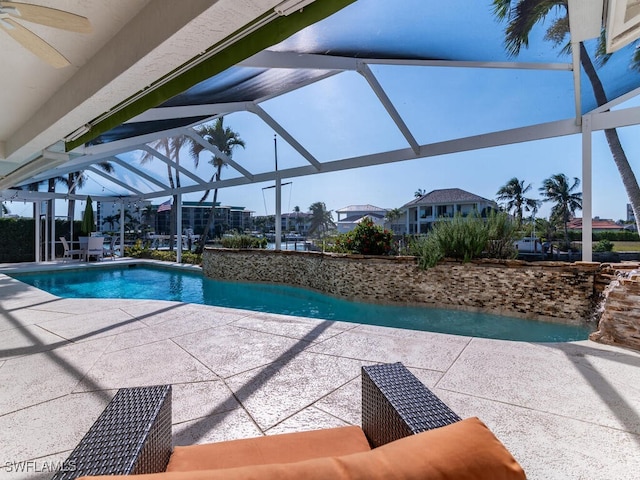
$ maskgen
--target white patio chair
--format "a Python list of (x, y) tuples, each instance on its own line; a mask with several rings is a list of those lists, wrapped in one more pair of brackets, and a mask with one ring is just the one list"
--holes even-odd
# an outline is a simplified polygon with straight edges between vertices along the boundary
[(63, 262), (69, 259), (73, 259), (74, 255), (78, 255), (78, 258), (80, 258), (84, 255), (84, 251), (81, 249), (74, 249), (70, 248), (69, 244), (64, 236), (59, 237), (64, 249), (63, 258)]
[(111, 237), (105, 244), (104, 242), (103, 256), (109, 257), (113, 260), (117, 256), (119, 251), (118, 238), (116, 237)]
[(85, 254), (86, 261), (89, 261), (90, 257), (96, 257), (97, 260), (102, 260), (104, 255), (103, 249), (104, 241), (104, 237), (89, 237), (88, 240), (86, 255)]

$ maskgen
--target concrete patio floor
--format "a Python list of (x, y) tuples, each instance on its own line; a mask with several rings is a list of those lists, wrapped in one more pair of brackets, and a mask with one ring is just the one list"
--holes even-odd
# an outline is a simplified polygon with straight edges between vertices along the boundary
[(46, 467), (65, 458), (85, 433), (119, 387), (173, 384), (174, 445), (190, 444), (360, 423), (359, 368), (366, 364), (401, 361), (462, 417), (477, 416), (492, 429), (526, 470), (529, 479), (640, 479), (640, 354), (587, 341), (557, 344), (540, 344), (483, 339), (311, 319), (165, 301), (62, 299), (0, 274), (0, 479), (49, 478)]

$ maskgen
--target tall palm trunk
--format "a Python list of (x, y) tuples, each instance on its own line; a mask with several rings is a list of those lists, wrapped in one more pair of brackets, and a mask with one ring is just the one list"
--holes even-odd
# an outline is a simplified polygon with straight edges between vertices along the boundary
[[(200, 239), (200, 244), (196, 251), (200, 254), (202, 253), (210, 232), (215, 226), (215, 210), (217, 202), (218, 188), (214, 188), (213, 201), (210, 213), (202, 235)], [(220, 180), (221, 176), (221, 170), (223, 165), (219, 164), (217, 168), (216, 175), (216, 182)]]
[[(616, 129), (605, 129), (605, 136), (629, 199), (634, 215), (637, 231), (640, 232), (640, 189), (635, 175), (632, 170), (622, 146)], [(580, 57), (581, 63), (592, 85), (598, 106), (602, 106), (608, 102), (602, 83), (586, 50), (582, 42), (580, 44)]]

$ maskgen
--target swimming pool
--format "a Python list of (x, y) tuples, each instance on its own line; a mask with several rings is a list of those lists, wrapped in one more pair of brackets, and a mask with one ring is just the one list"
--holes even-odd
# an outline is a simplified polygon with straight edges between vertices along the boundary
[(219, 281), (207, 278), (201, 274), (177, 269), (132, 265), (125, 267), (94, 268), (83, 270), (70, 270), (41, 273), (10, 274), (14, 278), (63, 298), (113, 298), (169, 300), (323, 319), (479, 337), (521, 341), (548, 342), (582, 340), (587, 339), (590, 329), (586, 327), (527, 320), (482, 313), (421, 307), (381, 305), (349, 301), (321, 294), (307, 289), (278, 285)]

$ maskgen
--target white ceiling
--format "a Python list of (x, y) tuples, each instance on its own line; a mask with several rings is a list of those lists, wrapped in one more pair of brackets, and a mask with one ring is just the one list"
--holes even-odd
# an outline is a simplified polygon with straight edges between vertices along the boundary
[(0, 28), (0, 63), (2, 67), (0, 97), (0, 184), (4, 183), (3, 178), (34, 159), (43, 156), (43, 151), (87, 123), (249, 23), (278, 4), (278, 0), (191, 0), (178, 2), (174, 0), (30, 0), (26, 3), (50, 7), (87, 17), (91, 23), (93, 32), (89, 34), (74, 33), (25, 21), (19, 22), (59, 50), (71, 62), (70, 66), (59, 69), (50, 66), (20, 45)]

